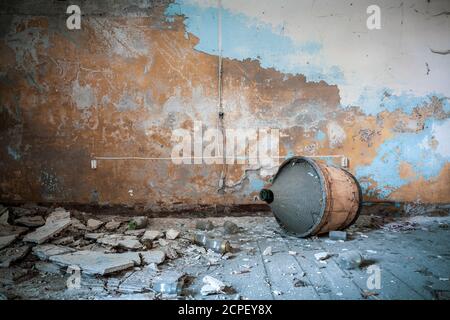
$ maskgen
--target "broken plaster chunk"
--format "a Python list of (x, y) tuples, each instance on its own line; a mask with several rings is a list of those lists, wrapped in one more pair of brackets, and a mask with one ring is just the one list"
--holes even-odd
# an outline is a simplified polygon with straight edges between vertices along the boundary
[(87, 230), (87, 228), (81, 221), (76, 218), (72, 218), (71, 221), (71, 226), (77, 229), (82, 230)]
[(165, 235), (166, 237), (166, 239), (171, 240), (175, 240), (179, 235), (180, 233), (181, 232), (175, 229), (170, 229), (168, 230), (167, 230)]
[(14, 223), (28, 227), (39, 227), (45, 224), (45, 220), (41, 217), (43, 216), (24, 216), (15, 220)]
[(4, 249), (0, 251), (0, 268), (9, 268), (11, 264), (12, 263), (23, 258), (27, 255), (30, 250), (30, 246), (26, 245), (21, 245), (23, 246), (18, 246), (7, 248)]
[(316, 260), (321, 261), (325, 260), (331, 257), (332, 255), (330, 253), (326, 252), (320, 252), (315, 254), (314, 253), (314, 258), (315, 256)]
[(104, 223), (104, 222), (99, 220), (93, 219), (88, 219), (87, 224), (87, 226), (88, 230), (92, 231), (96, 230), (101, 227)]
[(329, 234), (329, 239), (332, 240), (341, 240), (346, 241), (347, 239), (347, 232), (343, 231), (330, 231)]
[(166, 257), (172, 260), (178, 258), (178, 253), (175, 249), (170, 246), (165, 246), (163, 250), (164, 250)]
[(97, 240), (102, 237), (105, 236), (105, 233), (85, 233), (84, 237), (89, 240)]
[(121, 247), (127, 249), (135, 250), (136, 249), (141, 249), (143, 246), (139, 241), (136, 236), (132, 236), (119, 234), (114, 234), (112, 235), (106, 235), (97, 239), (97, 243), (113, 247)]
[(228, 220), (226, 221), (225, 221), (223, 226), (225, 234), (234, 234), (238, 232), (239, 231), (239, 227), (234, 223)]
[(0, 249), (2, 249), (10, 245), (17, 237), (16, 233), (11, 235), (4, 236), (0, 236)]
[(122, 222), (116, 221), (112, 220), (114, 221), (110, 221), (105, 224), (105, 229), (108, 231), (114, 231), (120, 227), (121, 223)]
[(8, 209), (0, 205), (0, 224), (8, 224), (9, 217), (9, 213)]
[(363, 261), (363, 257), (362, 256), (358, 251), (354, 250), (350, 251), (346, 251), (342, 253), (339, 254), (337, 261), (338, 265), (339, 265), (343, 268), (348, 270), (355, 269), (360, 267)]
[(37, 244), (41, 244), (45, 242), (52, 237), (56, 235), (65, 229), (71, 224), (70, 213), (66, 211), (61, 211), (56, 211), (49, 215), (46, 221), (45, 225), (38, 228), (33, 232), (29, 233), (22, 239), (26, 242), (32, 242)]
[(144, 263), (147, 264), (154, 264), (158, 265), (164, 262), (166, 257), (166, 255), (164, 251), (160, 250), (152, 250), (148, 251), (145, 251), (139, 252)]
[(110, 254), (106, 253), (85, 250), (61, 255), (51, 256), (49, 260), (59, 265), (67, 267), (72, 266), (78, 266), (85, 274), (94, 274), (103, 275), (128, 269), (140, 264), (140, 257), (137, 252), (115, 253)]
[(75, 251), (75, 249), (68, 247), (55, 245), (53, 244), (46, 244), (42, 245), (39, 245), (35, 246), (32, 250), (33, 254), (37, 256), (39, 259), (44, 260), (48, 260), (51, 256), (73, 252)]
[(198, 220), (196, 223), (196, 229), (205, 231), (209, 231), (214, 229), (214, 224), (210, 221), (212, 220)]
[(51, 274), (62, 274), (62, 271), (60, 267), (55, 264), (48, 262), (41, 261), (37, 261), (34, 265), (34, 268), (40, 272), (42, 273)]
[(272, 256), (272, 248), (273, 247), (269, 246), (263, 251), (263, 255), (266, 256)]
[(150, 290), (151, 286), (151, 281), (149, 280), (156, 276), (157, 272), (150, 268), (143, 268), (142, 271), (139, 267), (138, 270), (135, 267), (135, 271), (130, 274), (132, 275), (127, 276), (125, 280), (121, 280), (118, 284), (117, 291), (123, 293), (131, 293), (142, 292)]
[(163, 237), (164, 235), (161, 231), (155, 230), (149, 230), (145, 231), (144, 235), (143, 235), (141, 240), (146, 241), (146, 240), (150, 241), (154, 241), (155, 240)]
[(56, 245), (66, 245), (70, 244), (74, 242), (74, 237), (72, 236), (68, 236), (58, 239), (54, 240), (52, 243)]
[(135, 230), (127, 230), (123, 233), (126, 235), (130, 235), (140, 237), (145, 233), (145, 229), (139, 229)]
[(221, 281), (211, 276), (208, 275), (203, 278), (203, 282), (204, 284), (201, 289), (200, 293), (205, 296), (207, 295), (223, 293), (223, 291), (226, 287), (226, 285)]
[(146, 227), (148, 223), (148, 218), (144, 216), (138, 216), (133, 218), (132, 218), (130, 222), (129, 223), (129, 230), (140, 229), (142, 229)]

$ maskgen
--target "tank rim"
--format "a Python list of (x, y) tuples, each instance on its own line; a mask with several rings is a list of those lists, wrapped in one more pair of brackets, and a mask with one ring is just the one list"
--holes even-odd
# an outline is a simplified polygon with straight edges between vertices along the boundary
[[(301, 160), (306, 162), (311, 165), (316, 172), (318, 174), (322, 192), (322, 198), (321, 209), (319, 214), (319, 218), (305, 233), (300, 233), (290, 230), (289, 231), (296, 235), (300, 237), (305, 237), (309, 236), (314, 229), (320, 224), (323, 218), (325, 212), (326, 206), (327, 195), (325, 183), (325, 179), (321, 170), (317, 163), (312, 159), (307, 157), (301, 156), (294, 156), (287, 159), (282, 163), (278, 169), (277, 173), (273, 176), (272, 184), (275, 182), (277, 177), (281, 171), (283, 167), (284, 167), (293, 161)], [(275, 212), (272, 213), (275, 215), (279, 220), (279, 218)], [(282, 225), (286, 228), (284, 224)]]

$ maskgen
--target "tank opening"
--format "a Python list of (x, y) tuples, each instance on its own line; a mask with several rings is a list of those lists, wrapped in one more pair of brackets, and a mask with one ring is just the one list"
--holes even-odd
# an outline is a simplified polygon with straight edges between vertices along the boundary
[(261, 200), (266, 202), (270, 204), (271, 203), (272, 203), (274, 199), (274, 195), (272, 191), (268, 189), (262, 189), (260, 192), (260, 198)]

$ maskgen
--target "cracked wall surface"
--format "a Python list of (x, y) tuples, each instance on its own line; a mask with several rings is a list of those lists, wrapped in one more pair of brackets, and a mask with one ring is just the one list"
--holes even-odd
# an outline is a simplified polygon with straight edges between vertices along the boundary
[(449, 1), (385, 1), (380, 4), (385, 23), (381, 30), (369, 31), (365, 26), (365, 2), (344, 1), (334, 7), (325, 1), (223, 1), (219, 10), (216, 1), (110, 1), (101, 2), (78, 1), (83, 14), (81, 30), (66, 30), (65, 1), (11, 1), (0, 4), (2, 18), (0, 28), (1, 200), (114, 204), (144, 204), (155, 210), (211, 205), (250, 204), (269, 177), (267, 170), (240, 164), (227, 165), (224, 192), (217, 192), (224, 169), (222, 165), (186, 164), (177, 165), (165, 160), (99, 160), (97, 170), (90, 169), (90, 160), (95, 156), (170, 157), (173, 144), (171, 136), (174, 129), (193, 130), (194, 121), (201, 121), (205, 127), (214, 128), (217, 124), (218, 86), (218, 13), (222, 20), (223, 84), (222, 96), (225, 128), (280, 128), (280, 155), (344, 155), (350, 159), (349, 170), (360, 180), (366, 200), (450, 202), (449, 149), (450, 113), (450, 56), (437, 53), (450, 48), (450, 23), (448, 15), (440, 14), (450, 9)]

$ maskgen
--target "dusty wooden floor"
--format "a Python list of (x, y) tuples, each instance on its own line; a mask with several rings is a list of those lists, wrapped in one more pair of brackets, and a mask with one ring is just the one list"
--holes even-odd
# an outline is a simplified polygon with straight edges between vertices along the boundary
[[(198, 219), (154, 218), (150, 220), (148, 229), (166, 230), (173, 227), (181, 231), (180, 238), (173, 240), (161, 241), (157, 246), (172, 246), (178, 254), (178, 258), (168, 259), (158, 266), (157, 271), (146, 268), (136, 268), (106, 277), (81, 276), (81, 288), (67, 289), (69, 275), (64, 272), (45, 272), (34, 270), (33, 265), (38, 260), (31, 255), (21, 262), (0, 270), (0, 292), (9, 299), (450, 299), (450, 233), (448, 227), (450, 217), (426, 217), (400, 218), (388, 221), (364, 216), (349, 231), (348, 241), (332, 241), (326, 236), (303, 239), (290, 236), (280, 229), (272, 217), (209, 218), (216, 227), (208, 233), (215, 237), (229, 240), (234, 248), (233, 254), (226, 259), (189, 243), (187, 239), (194, 230)], [(150, 283), (156, 275), (164, 277), (170, 271), (182, 272), (187, 276), (181, 296), (160, 295), (152, 291)], [(200, 294), (203, 278), (206, 274), (218, 279), (231, 287), (223, 293), (205, 296)], [(347, 270), (338, 263), (340, 254), (357, 249), (366, 260), (360, 268)], [(225, 220), (234, 221), (241, 229), (235, 234), (224, 234), (222, 226)], [(328, 252), (332, 257), (319, 262), (314, 255), (321, 252)], [(368, 287), (368, 282), (376, 285), (375, 277), (380, 276), (380, 288)], [(262, 255), (268, 246), (272, 248), (272, 255)], [(24, 274), (14, 279), (13, 272)], [(106, 221), (112, 217), (99, 217)], [(118, 291), (118, 283), (123, 285)]]

